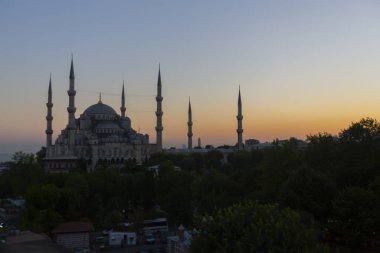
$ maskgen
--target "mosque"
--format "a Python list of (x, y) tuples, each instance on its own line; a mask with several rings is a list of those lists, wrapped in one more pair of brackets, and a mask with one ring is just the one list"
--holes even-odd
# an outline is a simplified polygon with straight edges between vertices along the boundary
[[(97, 165), (102, 164), (110, 164), (112, 165), (123, 164), (130, 159), (134, 159), (137, 163), (141, 163), (153, 153), (163, 151), (162, 146), (162, 133), (163, 129), (162, 120), (163, 113), (162, 108), (162, 103), (163, 99), (161, 91), (162, 90), (160, 68), (158, 72), (157, 91), (156, 100), (157, 106), (156, 113), (156, 143), (149, 143), (149, 135), (139, 133), (132, 128), (130, 118), (126, 116), (124, 85), (122, 86), (120, 115), (111, 107), (103, 103), (100, 95), (99, 100), (96, 104), (89, 106), (77, 119), (75, 116), (76, 109), (75, 104), (75, 80), (73, 58), (71, 62), (69, 81), (69, 89), (67, 92), (69, 99), (69, 104), (67, 108), (68, 116), (68, 122), (66, 128), (62, 130), (53, 145), (52, 138), (53, 131), (52, 126), (53, 117), (52, 114), (52, 93), (51, 76), (49, 82), (47, 107), (46, 150), (46, 156), (44, 160), (45, 167), (45, 171), (52, 173), (59, 172), (67, 172), (76, 167), (79, 161), (86, 163), (86, 167), (88, 172), (94, 171)], [(238, 141), (236, 147), (239, 149), (243, 148), (242, 137), (242, 107), (239, 87), (238, 106), (238, 127), (237, 131), (238, 137)], [(193, 150), (192, 143), (192, 118), (191, 105), (189, 100), (188, 119), (188, 150)]]

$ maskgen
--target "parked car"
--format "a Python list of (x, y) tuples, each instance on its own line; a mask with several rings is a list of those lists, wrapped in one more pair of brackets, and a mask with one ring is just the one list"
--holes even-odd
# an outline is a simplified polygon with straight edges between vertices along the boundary
[(154, 244), (156, 241), (155, 236), (154, 238), (153, 234), (145, 234), (144, 237), (144, 241), (149, 244)]
[(103, 236), (97, 236), (95, 239), (95, 245), (96, 245), (98, 249), (104, 249), (105, 247), (106, 241), (107, 241), (105, 237)]
[(85, 248), (76, 248), (72, 251), (75, 253), (89, 253), (90, 251), (90, 249), (88, 248), (83, 247)]
[(165, 248), (155, 248), (157, 249), (153, 249), (152, 252), (155, 253), (165, 253), (166, 252)]

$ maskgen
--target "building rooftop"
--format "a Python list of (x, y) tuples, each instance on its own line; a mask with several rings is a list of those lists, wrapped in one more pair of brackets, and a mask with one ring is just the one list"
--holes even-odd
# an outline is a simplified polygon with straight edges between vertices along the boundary
[(55, 229), (51, 232), (54, 234), (69, 233), (90, 232), (94, 231), (94, 228), (92, 224), (91, 223), (83, 222), (67, 222), (69, 223), (64, 223), (60, 225)]
[(117, 114), (113, 108), (105, 104), (101, 103), (97, 103), (97, 104), (92, 105), (87, 108), (84, 112), (83, 114), (87, 115), (100, 114), (117, 115)]

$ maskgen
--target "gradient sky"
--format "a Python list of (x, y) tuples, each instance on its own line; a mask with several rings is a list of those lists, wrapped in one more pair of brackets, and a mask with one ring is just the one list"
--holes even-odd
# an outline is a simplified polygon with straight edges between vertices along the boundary
[(334, 134), (363, 117), (380, 118), (380, 0), (263, 1), (174, 1), (164, 0), (108, 1), (0, 0), (0, 153), (12, 153), (16, 151), (35, 152), (45, 143), (47, 89), (50, 71), (52, 75), (53, 93), (54, 139), (67, 122), (67, 95), (70, 58), (73, 52), (76, 80), (76, 94), (77, 117), (89, 106), (98, 101), (98, 94), (102, 91), (102, 100), (119, 112), (122, 80), (126, 80), (127, 114), (131, 119), (134, 128), (150, 135), (150, 141), (155, 143), (155, 99), (158, 65), (161, 64), (163, 91), (164, 147), (181, 146), (187, 142), (187, 105), (189, 95), (192, 101), (194, 142), (200, 136), (203, 144), (234, 144), (236, 140), (236, 121), (238, 88), (240, 83), (243, 103), (243, 139), (253, 138), (265, 141), (293, 136), (304, 139), (306, 135), (325, 131)]

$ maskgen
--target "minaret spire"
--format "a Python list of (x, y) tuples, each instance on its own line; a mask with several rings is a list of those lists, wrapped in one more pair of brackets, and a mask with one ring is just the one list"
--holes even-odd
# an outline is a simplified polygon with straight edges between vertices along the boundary
[(192, 115), (191, 104), (190, 97), (189, 97), (188, 114), (188, 123), (187, 121), (188, 129), (188, 134), (187, 132), (188, 140), (188, 149), (192, 149), (192, 135), (193, 137), (192, 128), (192, 124), (193, 126), (192, 119)]
[(73, 79), (75, 79), (74, 73), (73, 60), (73, 53), (71, 56), (71, 61), (70, 76), (70, 80)]
[(242, 124), (243, 117), (242, 112), (242, 106), (240, 90), (240, 84), (239, 86), (238, 102), (238, 106), (237, 123), (238, 126), (237, 131), (238, 139), (237, 143), (237, 147), (238, 149), (242, 149), (243, 147), (242, 135), (243, 131)]
[(75, 131), (77, 127), (76, 126), (75, 114), (76, 110), (75, 103), (75, 97), (76, 93), (75, 88), (75, 78), (74, 73), (73, 58), (73, 54), (71, 58), (71, 63), (69, 81), (69, 90), (67, 91), (69, 98), (69, 104), (67, 108), (68, 114), (68, 123), (67, 127), (68, 133), (68, 144), (70, 152), (74, 152), (73, 151), (75, 143)]
[(69, 90), (67, 91), (69, 98), (69, 106), (67, 107), (68, 115), (68, 129), (74, 129), (76, 128), (75, 117), (76, 108), (75, 105), (75, 97), (76, 93), (75, 88), (75, 79), (74, 72), (73, 59), (73, 55), (71, 59), (70, 75), (69, 80), (70, 78), (69, 86)]
[(158, 78), (157, 85), (157, 94), (156, 98), (157, 106), (156, 115), (157, 119), (155, 130), (156, 128), (156, 141), (157, 151), (161, 151), (162, 149), (162, 133), (163, 129), (162, 122), (162, 117), (163, 113), (162, 108), (162, 102), (163, 98), (161, 92), (162, 87), (161, 83), (160, 64), (159, 66)]
[(121, 103), (121, 108), (120, 106), (121, 115), (124, 119), (125, 117), (126, 108), (125, 105), (125, 99), (124, 84), (124, 79), (123, 82), (122, 90)]
[(52, 136), (53, 132), (52, 125), (53, 116), (52, 115), (52, 109), (53, 105), (52, 100), (52, 96), (51, 77), (51, 73), (50, 75), (49, 85), (48, 92), (48, 102), (46, 103), (47, 109), (47, 114), (46, 118), (47, 122), (47, 128), (45, 132), (46, 134), (46, 147), (50, 147), (52, 144)]

